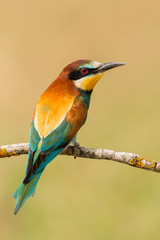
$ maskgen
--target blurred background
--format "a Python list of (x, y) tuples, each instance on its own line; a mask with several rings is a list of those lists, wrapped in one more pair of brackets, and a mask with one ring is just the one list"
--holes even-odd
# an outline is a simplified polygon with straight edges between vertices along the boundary
[[(148, 1), (142, 0), (138, 1), (116, 0), (109, 1), (103, 0), (96, 1), (86, 0), (76, 1), (72, 0), (62, 1), (38, 1), (10, 0), (0, 2), (0, 84), (0, 145), (28, 142), (31, 118), (37, 101), (40, 95), (56, 77), (67, 64), (78, 59), (90, 59), (102, 62), (113, 61), (126, 61), (126, 66), (108, 71), (97, 85), (93, 94), (87, 122), (78, 134), (78, 140), (82, 146), (111, 149), (119, 151), (133, 152), (154, 160), (160, 160), (159, 150), (160, 142), (160, 38), (160, 4), (158, 0)], [(109, 161), (101, 161), (85, 159), (72, 159), (74, 157), (60, 156), (48, 166), (41, 178), (34, 198), (28, 200), (17, 216), (13, 216), (15, 202), (12, 195), (24, 176), (27, 156), (0, 159), (0, 238), (4, 240), (36, 239), (77, 240), (109, 239), (120, 240), (160, 239), (160, 175)]]

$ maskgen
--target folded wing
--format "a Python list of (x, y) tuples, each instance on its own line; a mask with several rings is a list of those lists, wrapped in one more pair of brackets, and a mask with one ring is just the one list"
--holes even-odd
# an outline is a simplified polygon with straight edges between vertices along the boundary
[[(59, 125), (55, 129), (51, 130), (46, 123), (49, 122), (48, 119), (46, 119), (44, 128), (45, 136), (39, 133), (35, 126), (35, 118), (32, 120), (31, 127), (29, 146), (29, 152), (26, 173), (23, 183), (26, 184), (36, 175), (42, 171), (43, 171), (47, 164), (55, 158), (70, 142), (80, 128), (84, 124), (87, 114), (87, 106), (81, 97), (77, 97), (73, 101), (69, 111), (65, 115), (64, 113), (64, 118)], [(46, 134), (46, 128), (50, 129), (49, 130), (49, 135)], [(50, 114), (47, 114), (47, 118), (49, 118)]]

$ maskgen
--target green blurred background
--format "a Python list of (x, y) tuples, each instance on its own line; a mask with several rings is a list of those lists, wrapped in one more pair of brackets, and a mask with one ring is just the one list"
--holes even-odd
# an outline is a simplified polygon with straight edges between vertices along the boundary
[[(72, 61), (86, 58), (102, 62), (111, 61), (125, 61), (127, 65), (107, 72), (97, 86), (93, 94), (87, 122), (79, 132), (78, 139), (82, 146), (107, 148), (122, 151), (133, 152), (155, 160), (160, 160), (159, 151), (160, 147), (160, 93), (160, 2), (155, 0), (149, 1), (142, 0), (138, 1), (118, 0), (107, 1), (103, 0), (96, 1), (86, 0), (77, 1), (73, 0), (61, 1), (36, 1), (12, 0), (0, 2), (0, 110), (0, 145), (28, 142), (30, 123), (37, 99), (65, 66)], [(0, 239), (7, 240), (33, 239), (80, 240), (113, 239), (119, 240), (160, 239), (160, 178), (158, 174), (116, 163), (109, 161), (101, 161), (85, 159), (73, 159), (73, 157), (61, 156), (49, 165), (42, 176), (37, 188), (36, 196), (27, 202), (16, 217), (13, 213), (15, 202), (11, 197), (24, 175), (27, 155), (0, 160)]]

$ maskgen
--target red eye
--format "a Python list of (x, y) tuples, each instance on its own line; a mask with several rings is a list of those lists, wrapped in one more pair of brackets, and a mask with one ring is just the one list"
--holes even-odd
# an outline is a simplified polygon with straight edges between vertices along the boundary
[(88, 69), (86, 68), (82, 68), (81, 71), (82, 74), (86, 74), (88, 71)]

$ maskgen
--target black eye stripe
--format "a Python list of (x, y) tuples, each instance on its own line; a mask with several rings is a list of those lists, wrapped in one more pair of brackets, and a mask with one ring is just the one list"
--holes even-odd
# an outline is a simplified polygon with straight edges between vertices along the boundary
[(81, 75), (83, 74), (79, 71), (75, 70), (73, 71), (68, 74), (68, 78), (71, 80), (77, 80), (81, 78), (83, 78), (81, 77), (85, 75)]
[(87, 71), (86, 73), (82, 73), (81, 70), (82, 69), (76, 70), (74, 70), (68, 74), (68, 79), (73, 80), (77, 80), (82, 78), (92, 73), (95, 73), (93, 72), (97, 69), (91, 69), (87, 68), (86, 67)]

